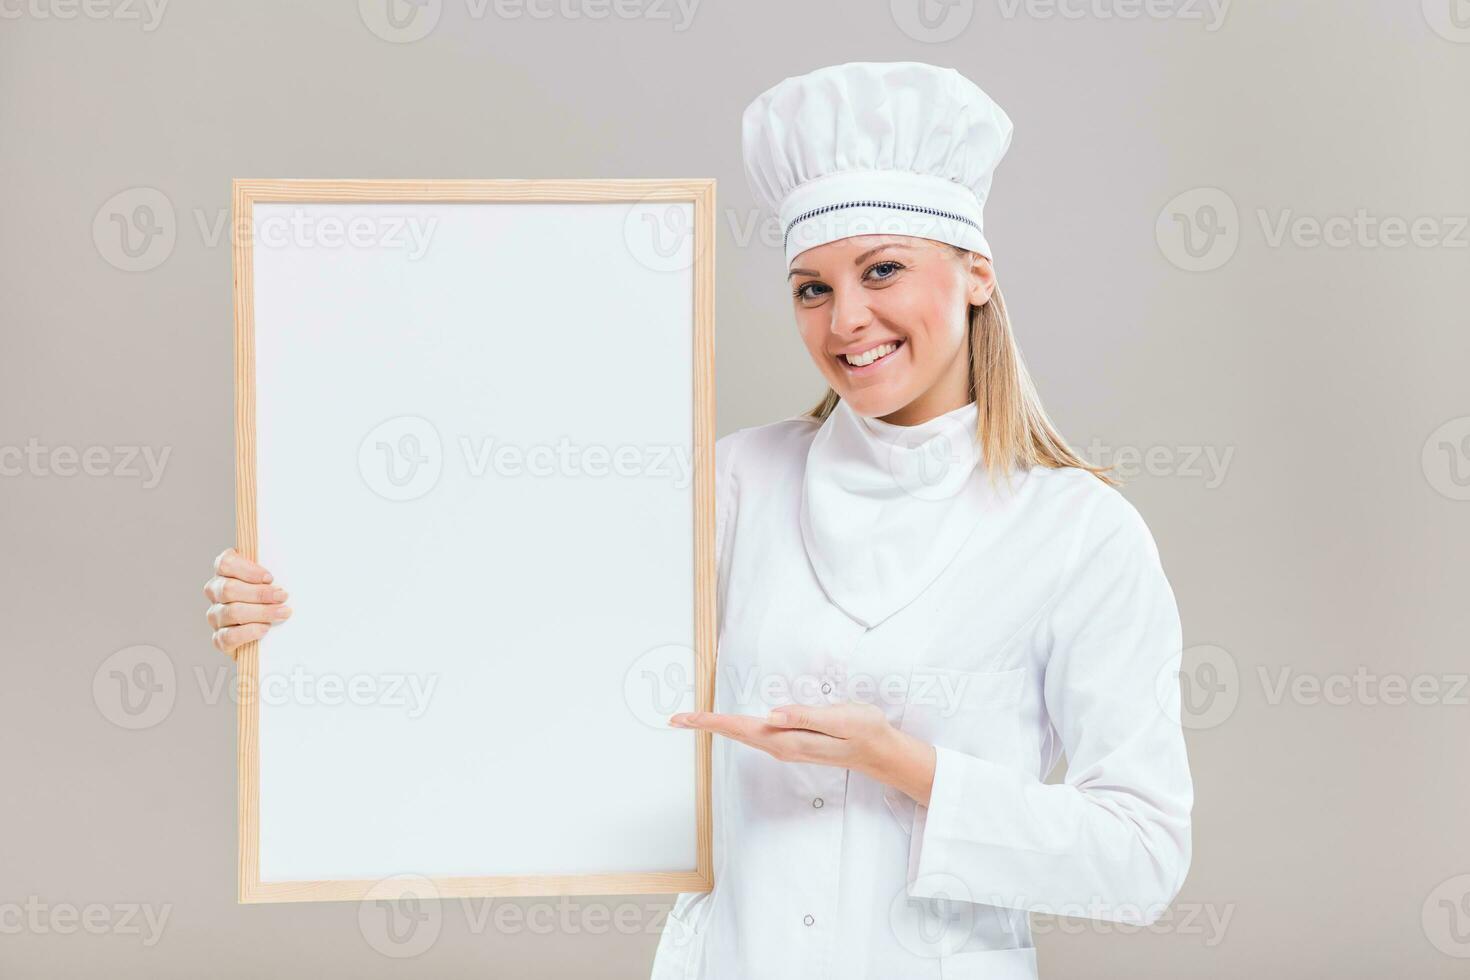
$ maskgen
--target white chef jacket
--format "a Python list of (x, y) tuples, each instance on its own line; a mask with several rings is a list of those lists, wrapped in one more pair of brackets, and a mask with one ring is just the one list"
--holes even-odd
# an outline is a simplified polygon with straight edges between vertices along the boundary
[[(893, 980), (1035, 980), (1036, 962), (1028, 911), (1143, 924), (1155, 921), (1180, 889), (1190, 863), (1193, 790), (1179, 718), (1181, 631), (1176, 604), (1149, 529), (1125, 497), (1083, 469), (1038, 467), (1016, 473), (986, 504), (952, 560), (905, 605), (867, 626), (828, 595), (805, 544), (801, 516), (808, 456), (820, 423), (795, 417), (725, 435), (716, 445), (718, 609), (715, 711), (761, 716), (778, 703), (866, 701), (882, 705), (892, 725), (936, 746), (937, 763), (928, 807), (860, 773), (823, 765), (784, 762), (720, 735), (713, 738), (714, 890), (677, 895), (655, 955), (651, 980)], [(851, 427), (879, 450), (898, 426)], [(1069, 762), (1064, 783), (1043, 783), (1064, 751)]]

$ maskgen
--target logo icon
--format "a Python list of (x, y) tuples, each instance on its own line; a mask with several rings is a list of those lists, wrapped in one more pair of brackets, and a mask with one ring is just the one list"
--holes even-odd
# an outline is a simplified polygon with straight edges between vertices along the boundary
[(126, 272), (148, 271), (159, 266), (171, 255), (177, 236), (177, 221), (172, 203), (160, 190), (148, 187), (135, 187), (119, 192), (104, 202), (94, 217), (93, 228), (94, 243), (100, 255), (112, 266)]
[(1470, 416), (1449, 420), (1435, 430), (1426, 441), (1423, 447), (1421, 461), (1424, 474), (1431, 487), (1448, 499), (1463, 501), (1470, 500)]
[(1240, 685), (1238, 668), (1234, 657), (1222, 647), (1211, 645), (1198, 645), (1184, 650), (1179, 670), (1162, 669), (1157, 677), (1156, 694), (1161, 708), (1169, 718), (1178, 717), (1182, 727), (1193, 730), (1211, 729), (1223, 723), (1233, 714), (1239, 700)]
[(890, 13), (894, 22), (906, 36), (923, 43), (940, 43), (951, 40), (960, 35), (970, 24), (974, 11), (974, 0), (890, 0)]
[(402, 874), (379, 880), (359, 904), (358, 917), (361, 934), (372, 948), (383, 955), (394, 958), (412, 958), (420, 955), (432, 947), (439, 937), (442, 924), (442, 910), (437, 889), (431, 880), (420, 875)]
[(429, 420), (414, 416), (400, 416), (383, 422), (368, 433), (360, 445), (358, 457), (359, 467), (363, 480), (372, 491), (384, 499), (397, 502), (417, 499), (427, 494), (437, 485), (443, 470), (443, 449), (438, 431)]
[(1437, 950), (1451, 957), (1470, 958), (1470, 874), (1462, 874), (1446, 880), (1436, 887), (1426, 899), (1421, 912), (1421, 923), (1426, 937)]
[(629, 709), (644, 724), (657, 729), (667, 729), (669, 715), (695, 710), (695, 657), (692, 648), (677, 643), (652, 648), (635, 659), (624, 677), (624, 696)]
[(989, 907), (976, 904), (967, 886), (959, 878), (941, 873), (920, 876), (914, 883), (914, 888), (931, 896), (923, 898), (910, 897), (906, 888), (895, 897), (890, 906), (890, 926), (902, 946), (914, 955), (929, 958), (949, 956), (962, 948), (974, 931), (977, 911)]
[(172, 660), (163, 649), (149, 645), (137, 645), (118, 650), (103, 661), (94, 674), (93, 685), (94, 702), (107, 720), (124, 729), (135, 730), (147, 729), (164, 721), (172, 711), (177, 693), (176, 673)]
[(697, 256), (693, 203), (681, 201), (646, 200), (633, 203), (624, 219), (624, 239), (635, 260), (644, 267), (657, 272), (672, 272), (691, 269)]
[(359, 0), (359, 13), (363, 22), (373, 34), (392, 43), (410, 43), (426, 37), (436, 26), (442, 13), (442, 0)]
[(1213, 271), (1224, 266), (1234, 255), (1239, 246), (1241, 231), (1238, 209), (1230, 196), (1218, 188), (1198, 188), (1178, 195), (1165, 205), (1156, 222), (1156, 240), (1163, 255), (1176, 267), (1191, 272)]
[(1470, 0), (1422, 0), (1422, 8), (1426, 20), (1435, 33), (1448, 40), (1457, 43), (1470, 43)]
[(930, 501), (944, 500), (954, 496), (966, 485), (973, 472), (979, 452), (973, 448), (978, 436), (974, 429), (952, 416), (943, 416), (939, 431), (921, 442), (901, 434), (898, 442), (890, 443), (888, 467), (898, 485), (911, 496)]

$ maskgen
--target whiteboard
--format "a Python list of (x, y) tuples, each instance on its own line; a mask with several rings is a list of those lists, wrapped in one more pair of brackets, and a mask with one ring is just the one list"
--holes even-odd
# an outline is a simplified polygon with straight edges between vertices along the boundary
[(240, 901), (359, 900), (400, 879), (431, 896), (662, 893), (711, 888), (708, 735), (667, 728), (672, 712), (711, 707), (713, 667), (713, 181), (236, 181), (237, 520), (240, 551), (264, 563), (291, 595), (292, 618), (240, 653)]

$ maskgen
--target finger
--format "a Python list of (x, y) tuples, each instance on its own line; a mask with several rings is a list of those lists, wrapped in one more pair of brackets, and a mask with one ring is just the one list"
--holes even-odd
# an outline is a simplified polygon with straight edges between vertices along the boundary
[[(772, 755), (774, 746), (770, 743), (765, 733), (774, 733), (778, 731), (767, 726), (760, 726), (764, 731), (756, 735), (748, 726), (732, 723), (726, 720), (734, 716), (716, 716), (705, 713), (697, 721), (689, 720), (674, 721), (671, 717), (670, 722), (673, 727), (688, 728), (709, 732)], [(690, 715), (675, 716), (675, 718), (690, 719)]]
[(265, 636), (269, 629), (268, 624), (250, 624), (223, 628), (215, 631), (212, 638), (213, 645), (222, 652), (233, 655), (234, 651), (248, 643), (258, 640)]
[(217, 575), (238, 579), (251, 583), (272, 583), (273, 576), (261, 565), (240, 555), (233, 547), (221, 553), (215, 560), (214, 569)]
[(851, 743), (843, 739), (812, 731), (797, 729), (773, 729), (776, 733), (771, 740), (777, 751), (789, 760), (831, 765), (846, 765), (852, 754)]
[(695, 728), (724, 736), (765, 752), (782, 761), (810, 761), (837, 765), (843, 757), (844, 743), (830, 736), (812, 731), (780, 728), (768, 725), (761, 719), (750, 716), (695, 712), (673, 715), (669, 722), (676, 727)]
[(285, 601), (288, 596), (287, 591), (276, 586), (264, 584), (254, 584), (223, 576), (215, 576), (205, 583), (204, 595), (214, 603), (244, 602), (265, 603), (279, 603)]
[(218, 603), (209, 607), (206, 613), (206, 618), (210, 625), (217, 629), (233, 626), (254, 623), (273, 624), (288, 619), (292, 612), (291, 607), (273, 604), (268, 605), (252, 603)]
[(743, 739), (758, 738), (769, 728), (761, 719), (750, 716), (705, 712), (678, 713), (670, 718), (670, 724), (676, 727), (692, 728)]
[(834, 737), (844, 738), (850, 736), (852, 729), (852, 713), (849, 705), (819, 705), (785, 704), (772, 709), (766, 719), (767, 723), (778, 728), (801, 729), (818, 732)]
[(752, 734), (739, 730), (714, 732), (720, 735), (763, 752), (780, 761), (796, 763), (810, 763), (841, 766), (846, 764), (849, 753), (849, 742), (811, 731), (776, 728), (764, 725), (759, 733)]

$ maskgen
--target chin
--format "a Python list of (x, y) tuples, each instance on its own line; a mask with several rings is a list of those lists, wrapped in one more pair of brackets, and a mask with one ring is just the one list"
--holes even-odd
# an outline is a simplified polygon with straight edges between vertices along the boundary
[(888, 353), (872, 358), (878, 348), (868, 352), (871, 358), (857, 365), (852, 364), (840, 355), (814, 352), (814, 356), (826, 359), (826, 363), (818, 362), (830, 386), (857, 414), (867, 417), (886, 416), (901, 409), (919, 395), (910, 379), (917, 372), (909, 337), (897, 333), (894, 340), (877, 346), (888, 349)]
[(902, 408), (912, 400), (884, 385), (877, 387), (843, 389), (833, 386), (838, 395), (843, 399), (856, 414), (866, 417), (879, 417), (888, 415)]

